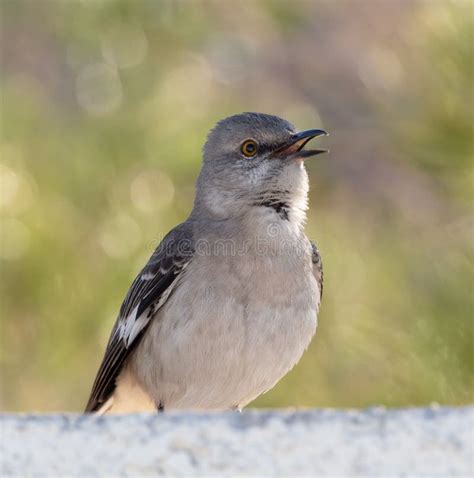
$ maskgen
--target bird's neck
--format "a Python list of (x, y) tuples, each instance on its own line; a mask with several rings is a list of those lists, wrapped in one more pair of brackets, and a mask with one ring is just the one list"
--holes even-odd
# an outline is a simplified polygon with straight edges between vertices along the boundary
[(279, 177), (275, 178), (274, 182), (254, 196), (251, 200), (252, 204), (252, 210), (264, 220), (276, 222), (280, 221), (297, 228), (303, 228), (306, 218), (306, 213), (308, 206), (309, 181), (305, 168), (301, 165), (299, 169), (290, 170), (288, 174), (283, 178)]
[(285, 189), (275, 189), (256, 197), (253, 203), (253, 207), (257, 209), (264, 214), (269, 216), (270, 221), (279, 219), (283, 221), (287, 221), (299, 224), (304, 223), (307, 207), (307, 194), (301, 194), (289, 191)]
[(255, 233), (259, 236), (263, 238), (267, 236), (276, 241), (278, 237), (299, 236), (303, 232), (304, 224), (306, 219), (307, 201), (307, 191), (303, 194), (299, 192), (277, 189), (273, 189), (255, 199), (245, 215), (243, 217), (243, 223), (247, 226), (246, 229)]
[(196, 199), (191, 217), (200, 218), (205, 218), (207, 222), (219, 224), (228, 220), (232, 223), (236, 221), (248, 226), (252, 230), (264, 230), (272, 224), (281, 224), (284, 229), (299, 231), (303, 229), (306, 218), (306, 213), (308, 206), (308, 194), (309, 186), (306, 171), (302, 170), (300, 175), (292, 181), (285, 181), (283, 186), (277, 177), (274, 182), (261, 189), (242, 194), (238, 191), (233, 191), (226, 188), (222, 189), (214, 187), (210, 188), (201, 188), (199, 194)]

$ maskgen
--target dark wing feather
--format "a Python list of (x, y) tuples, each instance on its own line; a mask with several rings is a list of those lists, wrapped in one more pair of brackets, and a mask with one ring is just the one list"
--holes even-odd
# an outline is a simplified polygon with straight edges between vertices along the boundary
[(318, 285), (320, 293), (320, 300), (322, 300), (323, 290), (323, 268), (322, 259), (319, 251), (315, 243), (311, 241), (312, 251), (313, 273)]
[(165, 302), (176, 282), (179, 275), (192, 258), (194, 251), (191, 231), (189, 225), (183, 224), (178, 226), (167, 235), (155, 251), (147, 264), (133, 282), (121, 307), (120, 312), (111, 334), (104, 357), (95, 379), (85, 411), (90, 412), (98, 410), (114, 391), (117, 379), (131, 351), (136, 347), (158, 308)]

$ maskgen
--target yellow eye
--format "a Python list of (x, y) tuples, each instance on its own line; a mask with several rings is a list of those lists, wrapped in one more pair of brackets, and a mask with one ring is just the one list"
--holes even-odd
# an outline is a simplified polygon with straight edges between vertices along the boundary
[(244, 156), (248, 157), (252, 157), (256, 155), (257, 153), (258, 146), (257, 142), (251, 139), (247, 139), (241, 146), (241, 151)]

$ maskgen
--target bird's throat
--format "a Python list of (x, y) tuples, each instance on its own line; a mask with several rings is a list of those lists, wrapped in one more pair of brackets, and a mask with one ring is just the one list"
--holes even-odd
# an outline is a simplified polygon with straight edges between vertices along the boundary
[(268, 198), (256, 203), (255, 206), (270, 208), (283, 220), (289, 221), (290, 217), (291, 203), (286, 199), (280, 199)]

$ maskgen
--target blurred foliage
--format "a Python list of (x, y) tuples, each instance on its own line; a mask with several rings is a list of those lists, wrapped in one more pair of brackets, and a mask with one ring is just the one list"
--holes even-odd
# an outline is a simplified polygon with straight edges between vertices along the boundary
[(241, 111), (261, 111), (281, 115), (302, 128), (324, 126), (330, 131), (331, 156), (308, 164), (312, 189), (307, 231), (323, 252), (326, 285), (317, 336), (301, 363), (255, 406), (321, 406), (414, 405), (434, 402), (457, 404), (472, 402), (473, 352), (472, 145), (473, 25), (472, 2), (388, 2), (358, 1), (356, 10), (350, 2), (212, 1), (2, 0), (0, 194), (1, 234), (1, 324), (2, 410), (80, 410), (84, 405), (115, 316), (132, 279), (164, 234), (190, 213), (204, 136), (217, 119)]

